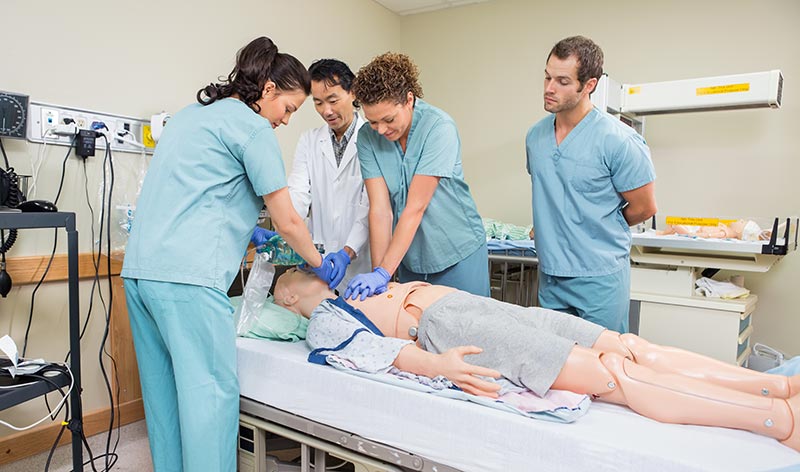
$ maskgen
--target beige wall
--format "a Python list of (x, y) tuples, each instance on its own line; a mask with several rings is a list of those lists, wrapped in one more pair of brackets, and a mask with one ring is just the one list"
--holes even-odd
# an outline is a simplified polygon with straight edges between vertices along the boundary
[[(552, 44), (564, 37), (580, 33), (592, 38), (605, 50), (605, 70), (619, 82), (635, 83), (781, 69), (786, 77), (782, 110), (752, 110), (685, 114), (647, 118), (646, 135), (657, 171), (657, 198), (661, 214), (704, 216), (783, 216), (799, 214), (797, 177), (800, 166), (796, 139), (800, 124), (800, 105), (796, 100), (800, 70), (800, 1), (695, 1), (643, 2), (639, 1), (561, 2), (494, 0), (487, 3), (402, 18), (403, 51), (411, 55), (420, 67), (426, 99), (452, 114), (461, 132), (465, 173), (482, 215), (519, 224), (531, 223), (530, 179), (525, 169), (524, 135), (529, 127), (545, 115), (541, 100), (544, 62)], [(753, 338), (794, 355), (800, 354), (800, 319), (797, 315), (798, 296), (795, 281), (800, 279), (800, 255), (793, 253), (765, 275), (746, 274), (746, 285), (760, 296)]]
[[(400, 45), (400, 18), (370, 0), (340, 0), (332, 3), (313, 0), (237, 0), (233, 2), (189, 1), (144, 1), (129, 3), (78, 4), (69, 2), (13, 0), (2, 3), (0, 41), (7, 46), (0, 53), (0, 89), (28, 94), (32, 100), (145, 118), (164, 110), (175, 111), (194, 101), (196, 90), (231, 70), (236, 51), (254, 37), (265, 35), (271, 37), (282, 51), (291, 53), (306, 64), (321, 57), (337, 57), (357, 67), (379, 53)], [(27, 354), (62, 361), (67, 349), (66, 283), (55, 283), (41, 288), (36, 295), (36, 307)], [(108, 405), (97, 356), (103, 326), (99, 299), (95, 299), (92, 320), (82, 344), (83, 354), (84, 412)], [(58, 207), (78, 213), (81, 252), (90, 252), (91, 243), (88, 208), (85, 201), (83, 169), (75, 156), (68, 160), (64, 191)], [(14, 287), (8, 299), (0, 299), (0, 334), (10, 333), (21, 346), (33, 287)], [(300, 131), (322, 122), (308, 103), (292, 119), (292, 124), (277, 131), (288, 166)], [(46, 146), (38, 198), (54, 199), (65, 147)], [(24, 230), (9, 256), (49, 255), (53, 242), (53, 230)], [(30, 160), (38, 154), (40, 145), (3, 139), (12, 164), (19, 173), (30, 174)], [(22, 426), (46, 413), (43, 402), (36, 401), (0, 413), (0, 418)], [(97, 157), (87, 160), (90, 200), (96, 210), (102, 158)], [(117, 179), (133, 173), (142, 157), (135, 154), (116, 153), (115, 162)], [(90, 282), (81, 283), (82, 320), (88, 309)], [(58, 252), (66, 252), (62, 230)], [(75, 22), (86, 22), (75, 28)]]
[[(657, 195), (662, 214), (770, 216), (799, 213), (796, 179), (800, 165), (792, 133), (800, 128), (800, 107), (794, 99), (793, 78), (800, 76), (800, 3), (793, 0), (758, 2), (704, 1), (643, 2), (623, 1), (591, 2), (492, 1), (488, 3), (399, 18), (369, 0), (234, 1), (226, 4), (206, 1), (143, 1), (120, 6), (105, 4), (76, 12), (72, 4), (53, 2), (3, 1), (0, 41), (20, 46), (0, 52), (0, 89), (30, 94), (32, 100), (142, 117), (164, 110), (174, 111), (193, 101), (196, 89), (230, 70), (236, 50), (256, 35), (266, 35), (305, 63), (324, 56), (341, 57), (355, 69), (386, 49), (409, 52), (420, 66), (427, 100), (453, 114), (461, 131), (465, 172), (482, 215), (520, 224), (530, 222), (530, 183), (525, 171), (523, 138), (528, 127), (544, 115), (541, 101), (543, 61), (554, 41), (579, 32), (594, 38), (605, 49), (607, 71), (620, 82), (645, 82), (782, 68), (786, 81), (783, 109), (688, 114), (648, 118), (647, 132), (659, 178)], [(761, 296), (754, 339), (800, 355), (800, 317), (795, 315), (794, 281), (800, 277), (800, 256), (793, 254), (765, 276), (747, 275), (748, 286)], [(29, 353), (58, 360), (66, 353), (66, 284), (54, 284), (39, 291)], [(84, 343), (85, 411), (103, 407), (106, 397), (98, 368), (97, 351), (102, 330), (101, 317), (96, 310)], [(82, 252), (90, 249), (88, 210), (84, 201), (82, 170), (74, 156), (68, 163), (61, 209), (78, 212)], [(0, 301), (0, 334), (9, 332), (21, 343), (32, 287), (15, 288), (8, 299)], [(299, 132), (320, 122), (311, 105), (300, 109), (290, 126), (277, 131), (288, 167)], [(54, 198), (64, 147), (47, 146), (40, 184), (40, 198)], [(26, 231), (10, 255), (48, 255), (52, 244), (52, 231)], [(3, 140), (15, 168), (24, 174), (40, 146), (20, 141)], [(21, 424), (45, 411), (38, 403), (2, 413), (2, 418)], [(95, 157), (87, 162), (91, 200), (95, 205), (101, 162)], [(116, 164), (131, 173), (139, 156), (119, 153)], [(87, 66), (77, 70), (75, 53), (87, 54)], [(90, 284), (83, 283), (81, 297), (85, 315)], [(73, 29), (66, 23), (80, 20), (89, 24)]]

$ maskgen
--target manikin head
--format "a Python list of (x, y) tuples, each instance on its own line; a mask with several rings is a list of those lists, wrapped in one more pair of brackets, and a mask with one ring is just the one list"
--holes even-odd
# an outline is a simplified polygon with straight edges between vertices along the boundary
[(352, 84), (355, 77), (352, 71), (344, 62), (334, 59), (322, 59), (314, 62), (308, 70), (311, 77), (311, 89), (313, 101), (316, 110), (339, 139), (344, 134), (353, 122), (358, 104), (351, 90)]
[(603, 51), (591, 40), (581, 36), (576, 36), (562, 39), (553, 47), (548, 56), (545, 70), (544, 91), (544, 106), (545, 110), (552, 113), (567, 112), (590, 103), (590, 94), (594, 91), (603, 72)]
[(299, 315), (309, 318), (314, 308), (327, 298), (336, 298), (335, 293), (328, 287), (327, 283), (317, 277), (314, 273), (305, 271), (295, 268), (291, 268), (278, 277), (273, 292), (275, 303)]

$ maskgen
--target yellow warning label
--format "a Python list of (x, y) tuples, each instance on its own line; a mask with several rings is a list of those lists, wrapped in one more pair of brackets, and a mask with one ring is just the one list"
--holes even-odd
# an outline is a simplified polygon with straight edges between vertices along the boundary
[(730, 219), (708, 218), (692, 217), (666, 216), (666, 224), (669, 225), (701, 226), (717, 226), (721, 223), (727, 225), (737, 220)]
[(633, 87), (629, 87), (628, 92), (628, 94), (632, 95), (634, 94), (638, 94), (641, 92), (641, 88), (640, 86), (637, 86)]
[(152, 137), (151, 130), (151, 125), (143, 125), (143, 143), (146, 147), (151, 148), (155, 148), (156, 144)]
[(699, 96), (704, 95), (746, 92), (750, 90), (750, 83), (742, 83), (738, 84), (732, 84), (715, 86), (707, 87), (701, 87), (696, 89), (696, 95)]

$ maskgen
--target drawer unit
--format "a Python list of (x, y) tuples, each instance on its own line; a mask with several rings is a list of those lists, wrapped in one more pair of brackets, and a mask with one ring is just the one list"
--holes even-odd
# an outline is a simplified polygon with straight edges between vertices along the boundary
[(750, 354), (750, 336), (753, 330), (752, 319), (757, 300), (756, 296), (752, 295), (744, 299), (724, 300), (695, 297), (672, 297), (632, 292), (631, 298), (640, 301), (639, 328), (639, 335), (653, 343), (677, 347), (709, 356), (730, 363), (742, 365)]

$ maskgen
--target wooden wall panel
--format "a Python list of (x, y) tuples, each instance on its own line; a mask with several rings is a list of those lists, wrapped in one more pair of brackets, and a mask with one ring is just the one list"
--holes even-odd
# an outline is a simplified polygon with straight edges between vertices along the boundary
[[(109, 376), (112, 383), (112, 392), (117, 395), (116, 381), (119, 381), (119, 398), (115, 398), (115, 405), (119, 405), (122, 425), (144, 419), (141, 389), (126, 304), (123, 282), (119, 275), (122, 265), (122, 257), (111, 257), (111, 266), (113, 300), (110, 326), (109, 349), (116, 362), (117, 376)], [(0, 438), (0, 465), (12, 462), (50, 449), (60, 429), (58, 422)], [(7, 270), (11, 276), (15, 285), (34, 284), (39, 282), (50, 259), (48, 255), (7, 258)], [(104, 408), (84, 415), (84, 432), (88, 436), (100, 433), (107, 429), (109, 422), (110, 408)], [(66, 281), (68, 279), (67, 256), (63, 254), (55, 255), (44, 282)], [(81, 279), (93, 278), (95, 274), (93, 254), (79, 254), (79, 275)], [(99, 265), (100, 277), (107, 276), (108, 259), (102, 255)], [(67, 430), (60, 440), (60, 444), (67, 444), (72, 434)], [(84, 379), (87, 373), (83, 371)]]

